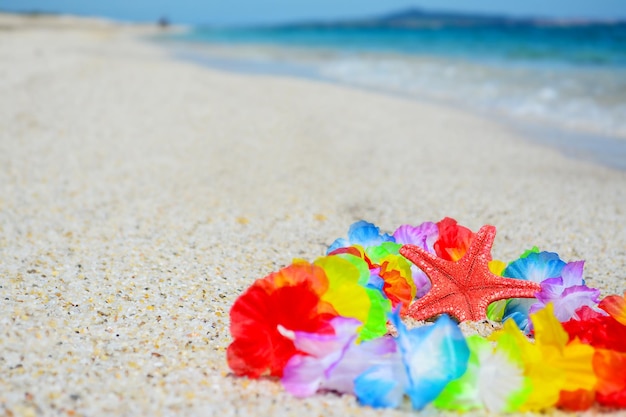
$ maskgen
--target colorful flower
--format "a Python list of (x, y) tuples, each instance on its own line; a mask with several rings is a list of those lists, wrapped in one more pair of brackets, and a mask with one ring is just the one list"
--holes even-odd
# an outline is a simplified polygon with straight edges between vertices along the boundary
[(457, 261), (463, 257), (469, 247), (474, 234), (471, 230), (463, 226), (458, 225), (457, 221), (451, 218), (447, 217), (437, 223), (439, 233), (439, 237), (433, 246), (434, 250), (438, 257), (452, 261)]
[(434, 246), (439, 237), (439, 229), (437, 224), (432, 222), (424, 222), (418, 226), (404, 225), (397, 228), (393, 235), (396, 243), (403, 244), (412, 244), (418, 246), (431, 253), (435, 253)]
[[(357, 245), (346, 248), (341, 248), (332, 252), (332, 257), (338, 257), (349, 262), (358, 269), (359, 273), (358, 284), (364, 288), (370, 302), (368, 314), (360, 333), (361, 340), (369, 340), (387, 333), (387, 315), (391, 310), (391, 302), (383, 293), (384, 280), (378, 275), (379, 267), (373, 264), (361, 246)], [(342, 292), (338, 292), (338, 297), (344, 297), (348, 296)]]
[(577, 312), (578, 319), (572, 319), (563, 323), (563, 327), (569, 336), (570, 340), (579, 340), (583, 343), (599, 348), (618, 351), (622, 352), (626, 352), (626, 327), (609, 315), (603, 314), (593, 310), (586, 306), (582, 306)]
[[(402, 225), (392, 234), (398, 244), (411, 244), (416, 245), (431, 253), (435, 253), (434, 244), (439, 238), (439, 229), (436, 223), (430, 222), (425, 222), (418, 226)], [(411, 270), (413, 281), (416, 287), (416, 297), (420, 298), (426, 294), (430, 289), (432, 285), (427, 275), (415, 265), (411, 263)]]
[(350, 226), (347, 239), (341, 238), (336, 239), (330, 246), (327, 251), (327, 255), (339, 248), (346, 247), (357, 244), (366, 248), (372, 246), (376, 246), (388, 241), (394, 242), (393, 236), (386, 234), (381, 234), (378, 227), (371, 223), (362, 220), (354, 223)]
[(570, 340), (579, 340), (583, 343), (596, 347), (596, 352), (593, 359), (593, 365), (598, 381), (595, 390), (595, 400), (600, 404), (612, 407), (626, 407), (626, 326), (616, 319), (624, 310), (624, 298), (616, 295), (606, 297), (600, 302), (599, 306), (610, 314), (608, 315), (600, 313), (586, 306), (581, 307), (577, 312), (577, 317), (562, 324), (567, 332)]
[(407, 330), (400, 318), (398, 309), (390, 315), (390, 319), (398, 331), (396, 341), (400, 355), (394, 363), (375, 366), (358, 377), (355, 381), (355, 393), (361, 403), (375, 407), (397, 407), (402, 401), (405, 394), (409, 397), (414, 409), (419, 410), (435, 399), (449, 382), (459, 377), (466, 371), (469, 354), (469, 350), (462, 334), (457, 326), (447, 315), (443, 315), (432, 325)]
[(566, 263), (559, 258), (558, 254), (550, 252), (536, 252), (531, 250), (526, 252), (517, 260), (509, 264), (503, 273), (504, 277), (523, 279), (535, 282), (540, 283), (546, 279), (560, 277), (563, 269)]
[(262, 279), (258, 280), (236, 300), (230, 311), (230, 329), (233, 340), (227, 351), (228, 364), (235, 374), (255, 378), (264, 375), (281, 376), (285, 365), (296, 352), (293, 341), (284, 335), (291, 331), (303, 331), (324, 334), (332, 334), (333, 330), (329, 320), (338, 315), (330, 304), (319, 299), (329, 285), (324, 271), (319, 267), (304, 263), (298, 263), (287, 267)]
[(615, 407), (626, 408), (626, 353), (602, 349), (598, 349), (593, 360), (594, 370), (598, 378), (598, 383), (596, 387), (596, 400), (599, 404), (610, 407)]
[[(411, 273), (410, 264), (405, 258), (398, 254), (399, 245), (392, 242), (385, 242), (377, 246), (364, 249), (359, 245), (355, 245), (348, 248), (339, 248), (330, 253), (332, 257), (338, 256), (348, 260), (353, 263), (361, 262), (361, 278), (358, 283), (368, 289), (377, 290), (389, 300), (392, 306), (402, 305), (404, 310), (412, 301), (416, 294), (416, 290)], [(363, 277), (365, 264), (369, 267), (367, 278)], [(390, 309), (382, 313), (386, 316)]]
[(529, 309), (529, 313), (531, 314), (543, 308), (549, 303), (553, 303), (555, 315), (560, 322), (564, 322), (572, 318), (578, 319), (576, 312), (581, 306), (587, 306), (600, 312), (603, 312), (596, 307), (599, 301), (600, 291), (596, 289), (590, 288), (584, 285), (583, 272), (584, 261), (567, 263), (561, 271), (561, 277), (553, 278), (549, 278), (541, 282), (541, 291), (537, 293), (537, 297), (538, 302), (532, 305)]
[(466, 338), (470, 352), (467, 370), (463, 376), (449, 383), (433, 403), (437, 407), (443, 409), (466, 411), (474, 409), (483, 409), (493, 412), (512, 412), (517, 410), (525, 401), (532, 387), (529, 380), (524, 376), (524, 369), (516, 351), (516, 347), (502, 343), (495, 345), (479, 336), (475, 335)]
[(391, 241), (387, 241), (381, 243), (378, 245), (366, 247), (364, 250), (367, 255), (373, 263), (380, 265), (382, 261), (390, 256), (395, 256), (402, 257), (399, 254), (399, 250), (402, 245)]
[(626, 327), (626, 290), (623, 297), (616, 295), (607, 296), (600, 302), (599, 307), (608, 313), (612, 317), (617, 321)]
[[(556, 253), (546, 252), (538, 252), (535, 247), (533, 250), (526, 251), (518, 260), (511, 262), (503, 272), (503, 277), (522, 279), (540, 283), (547, 279), (560, 277), (565, 264)], [(510, 299), (506, 304), (503, 314), (503, 322), (510, 319), (514, 320), (519, 328), (526, 333), (530, 333), (532, 324), (529, 320), (529, 311), (531, 306), (537, 302), (533, 299)]]
[[(375, 291), (369, 290), (361, 284), (369, 275), (368, 270), (364, 268), (365, 262), (352, 256), (353, 259), (349, 260), (338, 256), (328, 256), (319, 258), (313, 263), (325, 272), (328, 282), (328, 289), (321, 295), (321, 299), (331, 304), (340, 316), (355, 318), (363, 324), (360, 330), (361, 340), (367, 340), (381, 336), (386, 333), (386, 315), (390, 308), (388, 303)], [(361, 261), (361, 269), (354, 265)]]
[(393, 307), (401, 306), (403, 313), (413, 300), (416, 294), (416, 288), (412, 278), (411, 269), (407, 260), (398, 255), (390, 255), (382, 261), (379, 271), (379, 275), (383, 281), (383, 292), (391, 302)]
[(511, 320), (505, 322), (503, 329), (493, 333), (489, 339), (499, 342), (516, 345), (524, 365), (524, 373), (530, 380), (533, 388), (527, 400), (520, 408), (524, 411), (535, 411), (552, 407), (558, 403), (562, 391), (589, 391), (594, 388), (596, 381), (592, 363), (594, 348), (575, 340), (568, 343), (569, 339), (563, 327), (554, 316), (552, 304), (548, 304), (546, 308), (536, 313), (531, 316), (535, 331), (535, 343), (530, 342)]
[(357, 329), (362, 325), (359, 321), (351, 318), (337, 317), (331, 320), (331, 325), (334, 330), (334, 334), (321, 334), (302, 332), (293, 332), (293, 338), (294, 344), (299, 353), (292, 357), (286, 365), (281, 381), (286, 390), (298, 397), (303, 397), (312, 395), (319, 390), (329, 390), (344, 393), (354, 393), (354, 379), (368, 368), (389, 361), (396, 351), (395, 343), (389, 336), (358, 344), (356, 343), (358, 336)]

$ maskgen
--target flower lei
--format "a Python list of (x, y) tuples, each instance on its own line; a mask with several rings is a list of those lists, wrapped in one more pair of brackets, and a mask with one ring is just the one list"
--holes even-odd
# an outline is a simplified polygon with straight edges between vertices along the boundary
[[(429, 291), (431, 283), (426, 274), (398, 253), (403, 244), (416, 245), (442, 258), (457, 262), (467, 251), (474, 233), (448, 217), (437, 223), (427, 222), (418, 226), (402, 225), (392, 235), (380, 233), (377, 227), (362, 220), (352, 225), (346, 238), (337, 239), (330, 247), (327, 254), (311, 263), (300, 260), (253, 283), (235, 302), (230, 311), (232, 342), (227, 351), (228, 364), (236, 375), (254, 378), (267, 375), (278, 377), (286, 390), (298, 397), (310, 396), (322, 390), (355, 395), (361, 404), (376, 407), (398, 407), (408, 400), (417, 411), (429, 405), (446, 410), (484, 409), (494, 412), (539, 411), (555, 406), (567, 410), (586, 410), (595, 403), (609, 407), (626, 408), (626, 296), (611, 295), (601, 300), (599, 290), (587, 287), (583, 279), (583, 261), (565, 263), (557, 254), (531, 248), (509, 264), (492, 259), (488, 268), (496, 275), (541, 283), (541, 288), (534, 299), (506, 299), (489, 304), (487, 318), (504, 324), (485, 339), (477, 334), (465, 338), (455, 321), (445, 315), (422, 326), (408, 329), (401, 319), (409, 305)], [(393, 337), (388, 330), (388, 322), (397, 330)]]

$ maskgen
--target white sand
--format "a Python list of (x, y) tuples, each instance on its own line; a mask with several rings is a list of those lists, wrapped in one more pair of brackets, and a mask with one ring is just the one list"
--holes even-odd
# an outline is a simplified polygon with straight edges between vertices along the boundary
[(559, 253), (566, 260), (586, 259), (587, 284), (601, 288), (604, 295), (626, 290), (626, 173), (563, 158), (558, 152), (526, 141), (496, 123), (446, 108), (305, 80), (223, 73), (168, 59), (157, 47), (136, 39), (149, 29), (57, 18), (26, 19), (3, 15), (0, 22), (0, 414), (91, 416), (114, 415), (273, 415), (290, 416), (403, 415), (401, 411), (377, 411), (360, 407), (350, 396), (321, 395), (305, 400), (294, 399), (273, 381), (251, 381), (227, 376), (228, 311), (235, 298), (254, 280), (289, 263), (294, 256), (313, 260), (356, 219), (367, 219), (390, 231), (400, 224), (454, 217), (475, 231), (485, 222), (499, 227), (493, 257), (511, 261), (532, 245)]

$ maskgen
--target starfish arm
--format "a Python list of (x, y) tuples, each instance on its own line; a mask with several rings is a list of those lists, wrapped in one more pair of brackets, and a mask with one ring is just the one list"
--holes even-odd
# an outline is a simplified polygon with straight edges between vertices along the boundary
[(472, 286), (474, 277), (474, 270), (483, 270), (491, 260), (491, 249), (495, 240), (496, 230), (495, 226), (485, 225), (475, 234), (466, 253), (456, 264), (467, 272), (458, 278), (463, 285)]
[(458, 309), (460, 305), (464, 304), (464, 300), (454, 297), (454, 294), (449, 294), (450, 301), (442, 302), (444, 297), (434, 295), (429, 298), (427, 294), (409, 306), (406, 315), (416, 320), (421, 321), (428, 319), (441, 314), (446, 313), (460, 321), (464, 321), (470, 319), (468, 315), (465, 313), (465, 309)]
[(496, 235), (496, 230), (495, 226), (487, 225), (483, 225), (474, 236), (466, 253), (463, 258), (473, 258), (485, 256), (486, 254), (490, 261), (491, 258), (490, 254)]
[(435, 254), (426, 251), (420, 247), (412, 244), (405, 244), (400, 248), (399, 253), (414, 264), (423, 271), (432, 279), (428, 271), (434, 269), (438, 269), (448, 273), (450, 273), (449, 269), (449, 265), (453, 265), (454, 263), (440, 258)]
[(512, 298), (534, 298), (541, 289), (541, 285), (532, 281), (499, 277), (493, 274), (491, 281), (486, 287), (485, 285), (483, 292), (485, 293), (481, 298), (480, 308), (486, 310), (488, 305), (495, 301)]

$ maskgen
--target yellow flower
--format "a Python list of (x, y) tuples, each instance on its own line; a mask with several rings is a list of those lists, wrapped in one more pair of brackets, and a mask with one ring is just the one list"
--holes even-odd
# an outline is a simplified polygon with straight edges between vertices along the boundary
[(534, 343), (527, 339), (512, 319), (505, 322), (503, 329), (492, 334), (489, 339), (502, 343), (515, 345), (524, 364), (524, 373), (531, 381), (533, 389), (521, 411), (540, 410), (553, 406), (558, 402), (560, 391), (592, 390), (597, 382), (593, 369), (592, 359), (595, 351), (593, 347), (583, 344), (577, 339), (568, 343), (568, 335), (554, 315), (553, 305), (549, 303), (545, 309), (531, 315), (535, 331), (535, 339)]

